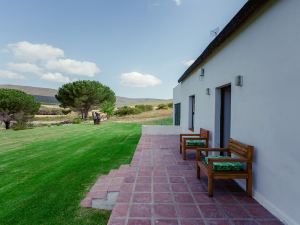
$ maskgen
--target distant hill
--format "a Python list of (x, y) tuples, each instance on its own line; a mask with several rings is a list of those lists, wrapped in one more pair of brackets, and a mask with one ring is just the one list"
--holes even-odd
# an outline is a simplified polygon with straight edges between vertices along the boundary
[[(20, 90), (25, 92), (26, 93), (33, 95), (37, 101), (42, 103), (43, 104), (58, 104), (60, 103), (56, 100), (55, 95), (58, 91), (55, 89), (36, 87), (27, 86), (13, 85), (1, 85), (0, 83), (0, 88), (7, 88)], [(145, 104), (156, 105), (164, 103), (169, 103), (173, 101), (170, 99), (165, 99), (145, 98), (130, 98), (117, 96), (117, 100), (116, 103), (117, 107), (128, 105), (129, 107), (130, 105)]]
[(117, 96), (117, 100), (116, 101), (117, 107), (128, 105), (126, 106), (133, 106), (139, 104), (143, 104), (156, 105), (164, 103), (169, 103), (173, 101), (170, 99), (163, 99), (145, 98), (130, 98)]

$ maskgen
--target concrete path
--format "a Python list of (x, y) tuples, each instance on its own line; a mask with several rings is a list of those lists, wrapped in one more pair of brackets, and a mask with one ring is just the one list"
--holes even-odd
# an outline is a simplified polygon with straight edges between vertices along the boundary
[(109, 225), (195, 225), (275, 225), (282, 224), (276, 218), (253, 199), (246, 196), (244, 191), (240, 188), (232, 181), (219, 181), (215, 183), (215, 194), (213, 198), (209, 198), (207, 194), (207, 181), (205, 177), (200, 180), (196, 179), (196, 174), (194, 156), (193, 152), (188, 155), (189, 160), (183, 161), (179, 151), (179, 137), (176, 135), (143, 135), (138, 145), (132, 161), (130, 165), (122, 166), (119, 170), (113, 171), (107, 176), (101, 177), (91, 190), (86, 199), (82, 201), (82, 206), (93, 206), (93, 200), (104, 198), (111, 192), (119, 192), (116, 204), (114, 204), (111, 216), (109, 220)]

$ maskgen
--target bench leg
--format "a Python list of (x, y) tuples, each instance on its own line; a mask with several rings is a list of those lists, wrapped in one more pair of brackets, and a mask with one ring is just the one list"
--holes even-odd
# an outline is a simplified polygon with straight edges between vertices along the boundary
[(200, 179), (200, 165), (199, 167), (198, 163), (196, 163), (197, 169), (197, 178)]
[(247, 183), (246, 186), (247, 184), (246, 189), (247, 195), (250, 197), (252, 197), (252, 183), (248, 178), (246, 182)]
[(209, 176), (208, 177), (208, 195), (209, 197), (213, 197), (213, 177)]
[(253, 180), (252, 175), (252, 164), (249, 164), (247, 165), (248, 169), (248, 178), (246, 180), (246, 191), (248, 196), (251, 197), (252, 197)]
[(252, 176), (251, 174), (248, 178), (247, 180), (246, 178), (246, 191), (248, 196), (251, 197), (252, 197), (252, 184), (253, 186), (252, 181)]
[(186, 148), (187, 147), (183, 146), (183, 159), (186, 160)]
[(182, 154), (182, 142), (180, 142), (180, 154)]

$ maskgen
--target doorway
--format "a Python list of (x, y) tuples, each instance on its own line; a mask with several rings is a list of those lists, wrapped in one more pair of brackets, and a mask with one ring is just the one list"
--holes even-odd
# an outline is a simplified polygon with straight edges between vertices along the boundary
[(181, 104), (179, 103), (175, 104), (174, 103), (175, 114), (174, 125), (176, 126), (180, 126), (181, 110)]
[(194, 131), (195, 111), (195, 96), (193, 95), (194, 96), (190, 96), (189, 99), (189, 130)]
[(222, 148), (226, 148), (228, 144), (229, 138), (230, 140), (231, 116), (231, 85), (229, 85), (221, 88), (220, 89), (220, 136), (220, 147)]

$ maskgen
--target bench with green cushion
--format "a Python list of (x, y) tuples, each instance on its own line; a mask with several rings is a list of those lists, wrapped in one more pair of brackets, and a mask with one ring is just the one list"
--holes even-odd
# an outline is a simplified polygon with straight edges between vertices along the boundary
[[(214, 180), (223, 179), (246, 179), (246, 189), (247, 195), (251, 197), (252, 195), (253, 176), (252, 173), (253, 151), (254, 147), (250, 145), (244, 144), (238, 141), (233, 139), (229, 139), (228, 146), (227, 148), (207, 148), (197, 147), (197, 176), (200, 180), (202, 170), (206, 176), (207, 174), (208, 182), (208, 196), (211, 197), (213, 196), (213, 188)], [(223, 153), (227, 153), (227, 156), (209, 156), (209, 153), (214, 153), (216, 152)], [(206, 157), (201, 159), (200, 154), (205, 151)]]
[[(240, 171), (244, 169), (244, 167), (242, 163), (238, 162), (213, 162), (213, 170), (216, 171)], [(205, 164), (208, 165), (208, 159), (211, 158), (230, 158), (232, 157), (224, 156), (208, 156), (210, 157), (205, 157), (204, 160)]]
[(192, 146), (201, 147), (205, 147), (206, 141), (204, 140), (186, 140), (186, 146), (190, 147)]

